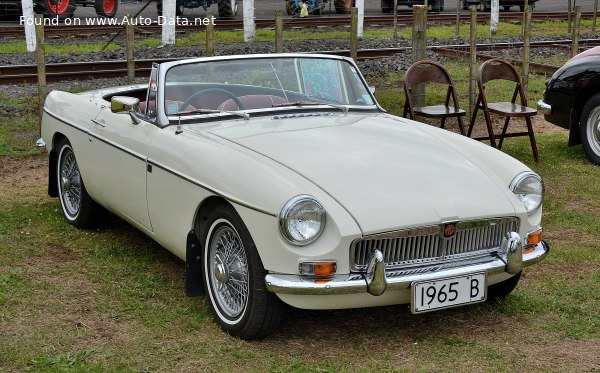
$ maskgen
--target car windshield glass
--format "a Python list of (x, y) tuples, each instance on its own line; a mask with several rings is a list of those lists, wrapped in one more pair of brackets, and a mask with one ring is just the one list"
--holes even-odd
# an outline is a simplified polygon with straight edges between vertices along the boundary
[(321, 104), (331, 108), (364, 107), (372, 107), (376, 104), (355, 67), (347, 61), (334, 58), (308, 57), (296, 57), (287, 57), (231, 59), (196, 62), (173, 66), (166, 73), (164, 110), (167, 115), (191, 115), (203, 113), (203, 109), (226, 113), (261, 109), (278, 110), (289, 110), (294, 107), (303, 108), (317, 107)]

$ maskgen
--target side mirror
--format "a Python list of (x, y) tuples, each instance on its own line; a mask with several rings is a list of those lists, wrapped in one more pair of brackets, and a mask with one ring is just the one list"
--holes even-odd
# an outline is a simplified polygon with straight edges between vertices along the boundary
[(140, 100), (136, 98), (132, 97), (120, 96), (113, 96), (111, 99), (111, 111), (114, 113), (124, 113), (137, 112), (138, 108), (139, 108)]

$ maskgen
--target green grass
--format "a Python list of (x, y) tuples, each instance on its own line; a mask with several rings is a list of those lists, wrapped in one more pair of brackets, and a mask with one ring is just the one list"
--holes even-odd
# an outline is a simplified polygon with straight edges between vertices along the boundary
[[(52, 39), (47, 39), (45, 47), (46, 53), (64, 54), (94, 52), (101, 50), (106, 42), (88, 43), (81, 43), (78, 39), (61, 39), (59, 43), (54, 43)], [(320, 31), (306, 29), (284, 30), (284, 41), (290, 41), (333, 39), (340, 40), (349, 39), (349, 30), (343, 28)], [(532, 22), (531, 35), (563, 35), (570, 38), (566, 21), (547, 20)], [(457, 37), (469, 38), (469, 24), (461, 24), (459, 35), (456, 35), (456, 25), (430, 26), (427, 31), (427, 38), (446, 39)], [(217, 30), (214, 35), (215, 43), (223, 43), (244, 42), (243, 31), (229, 31)], [(205, 32), (196, 32), (177, 37), (176, 46), (196, 46), (205, 44)], [(513, 36), (522, 36), (522, 26), (515, 22), (500, 22), (496, 37)], [(27, 51), (23, 40), (5, 40), (0, 46), (0, 53), (22, 53)], [(392, 28), (370, 29), (366, 28), (363, 35), (363, 39), (390, 39), (393, 35)], [(154, 48), (163, 45), (160, 37), (138, 37), (136, 41), (136, 47), (150, 47)], [(256, 29), (256, 42), (274, 42), (275, 34), (274, 30), (266, 29)], [(487, 38), (491, 37), (489, 25), (481, 22), (477, 27), (477, 36), (481, 38)], [(411, 39), (412, 31), (411, 27), (400, 27), (398, 34), (399, 38)], [(581, 26), (582, 32), (580, 37), (585, 37), (586, 33), (591, 30), (592, 20), (581, 20)], [(108, 46), (108, 50), (116, 50), (123, 47), (119, 44), (112, 43)]]
[[(278, 332), (263, 341), (245, 342), (224, 334), (213, 322), (206, 299), (184, 297), (184, 264), (136, 229), (110, 215), (99, 230), (79, 231), (63, 221), (57, 199), (47, 198), (44, 177), (35, 180), (34, 175), (43, 174), (44, 160), (30, 156), (34, 151), (30, 140), (37, 136), (37, 107), (30, 97), (13, 98), (0, 94), (0, 100), (21, 113), (19, 118), (0, 125), (0, 162), (11, 165), (0, 178), (0, 371), (88, 372), (171, 371), (329, 372), (378, 371), (411, 372), (449, 371), (498, 372), (529, 371), (589, 371), (597, 368), (597, 352), (600, 346), (600, 201), (600, 172), (585, 159), (581, 147), (568, 147), (566, 131), (537, 135), (541, 162), (533, 163), (527, 139), (508, 139), (503, 150), (526, 163), (544, 178), (547, 190), (543, 219), (544, 235), (552, 250), (546, 261), (525, 270), (520, 285), (506, 300), (414, 316), (406, 306), (330, 311), (290, 310)], [(370, 79), (376, 86), (380, 104), (399, 115), (404, 99), (399, 87), (401, 74), (393, 74), (384, 79)], [(462, 104), (466, 104), (466, 64), (451, 61), (446, 65), (459, 86)], [(530, 77), (530, 100), (540, 97), (545, 76)], [(505, 86), (490, 90), (493, 100), (506, 94)], [(11, 168), (20, 174), (7, 182)], [(432, 100), (442, 97), (430, 91)]]

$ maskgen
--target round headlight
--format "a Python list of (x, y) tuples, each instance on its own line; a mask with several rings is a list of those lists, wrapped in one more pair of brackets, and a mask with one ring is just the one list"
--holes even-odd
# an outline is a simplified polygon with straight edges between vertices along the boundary
[(542, 204), (544, 192), (544, 187), (541, 178), (536, 174), (532, 172), (523, 172), (515, 177), (510, 186), (510, 188), (522, 202), (529, 215), (533, 214)]
[(324, 229), (326, 214), (324, 209), (320, 203), (313, 197), (308, 195), (299, 195), (289, 200), (283, 207), (279, 217), (281, 234), (291, 243), (299, 246), (303, 246), (312, 242), (318, 238)]

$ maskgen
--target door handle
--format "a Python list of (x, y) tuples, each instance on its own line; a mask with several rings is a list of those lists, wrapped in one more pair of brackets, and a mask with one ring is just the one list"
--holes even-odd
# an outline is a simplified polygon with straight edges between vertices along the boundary
[(95, 119), (91, 119), (91, 121), (95, 124), (99, 125), (103, 127), (106, 127), (106, 123), (105, 125), (104, 120), (99, 121)]

